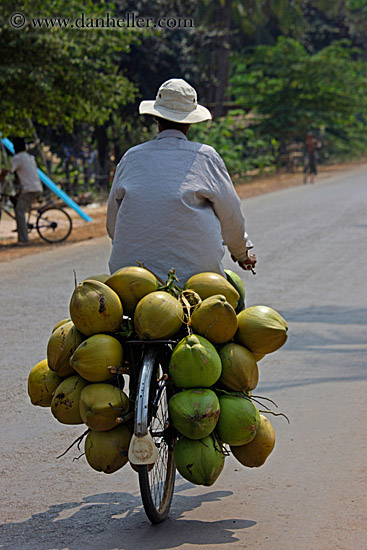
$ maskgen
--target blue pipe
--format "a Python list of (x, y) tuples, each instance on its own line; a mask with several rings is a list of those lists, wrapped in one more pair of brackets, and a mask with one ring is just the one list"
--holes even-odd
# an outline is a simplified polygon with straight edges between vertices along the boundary
[[(44, 184), (60, 198), (70, 207), (74, 209), (84, 220), (88, 222), (92, 221), (92, 218), (88, 214), (84, 213), (78, 204), (74, 201), (47, 176), (43, 171), (38, 168), (38, 173), (41, 180)], [(13, 143), (7, 138), (2, 138), (1, 140), (5, 147), (9, 150), (11, 154), (15, 154)]]

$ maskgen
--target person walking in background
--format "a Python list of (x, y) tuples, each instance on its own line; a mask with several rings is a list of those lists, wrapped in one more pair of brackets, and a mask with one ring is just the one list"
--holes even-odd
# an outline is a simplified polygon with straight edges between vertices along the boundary
[[(15, 153), (11, 160), (11, 172), (16, 173), (20, 187), (19, 191), (16, 195), (15, 209), (18, 237), (18, 245), (24, 245), (29, 243), (28, 230), (26, 218), (26, 214), (30, 209), (34, 201), (43, 190), (38, 174), (35, 158), (26, 152), (26, 144), (24, 138), (14, 138), (14, 147)], [(5, 177), (9, 170), (3, 170), (0, 175), (0, 183)]]
[(306, 136), (304, 147), (304, 184), (307, 184), (308, 176), (310, 177), (310, 183), (314, 183), (314, 179), (317, 174), (317, 149), (321, 147), (321, 143), (319, 140), (315, 139), (312, 132), (308, 132)]

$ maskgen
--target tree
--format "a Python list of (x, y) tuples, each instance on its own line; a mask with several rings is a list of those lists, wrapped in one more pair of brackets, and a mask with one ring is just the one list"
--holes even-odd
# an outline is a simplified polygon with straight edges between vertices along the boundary
[(295, 139), (304, 137), (306, 131), (312, 129), (321, 129), (339, 139), (358, 141), (362, 129), (366, 130), (367, 112), (367, 99), (364, 92), (367, 82), (362, 61), (358, 59), (359, 52), (345, 41), (333, 43), (315, 54), (309, 54), (303, 46), (294, 40), (280, 37), (275, 46), (258, 46), (252, 52), (238, 56), (234, 62), (234, 73), (231, 80), (231, 91), (239, 106), (253, 110), (258, 116), (256, 128), (263, 135), (270, 135), (284, 145)]
[[(57, 25), (35, 29), (32, 23), (32, 17), (57, 17), (76, 19), (84, 12), (94, 17), (103, 16), (107, 10), (113, 15), (112, 6), (107, 4), (97, 4), (87, 0), (82, 4), (74, 0), (67, 3), (57, 0), (21, 0), (15, 5), (7, 0), (2, 5), (2, 24), (0, 30), (1, 87), (0, 92), (1, 109), (0, 114), (0, 128), (3, 134), (14, 133), (27, 134), (29, 118), (35, 123), (57, 127), (64, 127), (71, 132), (75, 121), (80, 121), (102, 124), (108, 119), (112, 110), (132, 99), (134, 94), (134, 88), (127, 78), (118, 72), (120, 51), (129, 51), (130, 44), (135, 38), (133, 31), (125, 28), (120, 31), (100, 29), (78, 29)], [(26, 14), (27, 24), (21, 29), (13, 29), (8, 17), (15, 11)]]

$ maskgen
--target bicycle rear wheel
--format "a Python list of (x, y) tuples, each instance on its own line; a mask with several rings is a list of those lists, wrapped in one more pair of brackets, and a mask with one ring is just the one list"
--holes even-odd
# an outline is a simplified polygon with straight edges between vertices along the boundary
[(55, 207), (51, 207), (41, 211), (37, 219), (36, 226), (37, 231), (41, 238), (47, 242), (52, 243), (61, 242), (67, 239), (72, 230), (72, 220), (68, 213), (61, 208)]
[(136, 408), (135, 433), (143, 435), (145, 422), (158, 450), (158, 458), (153, 466), (138, 466), (139, 483), (142, 500), (146, 514), (153, 524), (157, 524), (163, 521), (168, 515), (173, 495), (175, 479), (175, 465), (173, 455), (173, 451), (175, 439), (174, 431), (169, 421), (168, 408), (168, 402), (172, 392), (172, 387), (166, 374), (166, 358), (160, 354), (161, 349), (157, 345), (148, 349), (144, 357), (139, 381)]

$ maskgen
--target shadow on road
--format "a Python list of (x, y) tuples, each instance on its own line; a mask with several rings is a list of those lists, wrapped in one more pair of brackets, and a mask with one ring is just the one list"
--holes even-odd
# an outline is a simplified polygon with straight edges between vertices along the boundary
[(156, 550), (180, 547), (184, 544), (192, 544), (201, 547), (212, 544), (226, 545), (239, 540), (235, 535), (236, 531), (248, 528), (256, 524), (255, 521), (243, 519), (226, 519), (208, 522), (181, 518), (185, 512), (199, 508), (204, 502), (218, 502), (218, 517), (223, 517), (223, 499), (232, 495), (232, 491), (213, 491), (204, 494), (193, 496), (175, 494), (169, 519), (157, 526), (152, 526), (145, 516), (140, 497), (125, 492), (105, 493), (88, 496), (79, 502), (70, 502), (51, 506), (47, 511), (33, 515), (26, 521), (1, 525), (0, 547), (4, 550), (83, 550), (87, 548), (91, 550)]
[(367, 308), (363, 308), (347, 307), (331, 305), (325, 305), (321, 306), (311, 306), (298, 309), (294, 309), (287, 311), (282, 311), (282, 315), (288, 322), (321, 323), (338, 324), (343, 325), (354, 324), (363, 325), (367, 324)]

